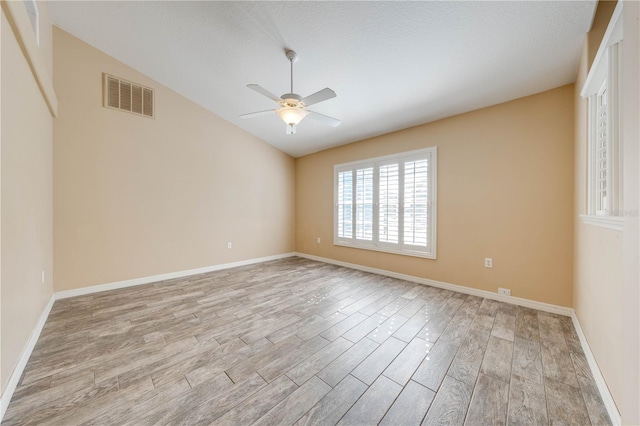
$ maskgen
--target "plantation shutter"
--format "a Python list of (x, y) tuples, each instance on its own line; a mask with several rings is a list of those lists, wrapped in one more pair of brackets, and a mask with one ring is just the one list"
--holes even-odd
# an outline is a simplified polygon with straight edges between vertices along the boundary
[(395, 163), (380, 165), (379, 170), (379, 242), (392, 243), (398, 244), (399, 240), (400, 202), (399, 167), (399, 163)]
[(337, 197), (338, 221), (337, 219), (338, 235), (341, 238), (352, 238), (353, 236), (352, 228), (353, 222), (353, 173), (351, 170), (338, 173), (338, 192)]
[(609, 208), (608, 203), (608, 180), (607, 171), (608, 152), (607, 113), (607, 92), (606, 81), (604, 85), (597, 95), (596, 126), (595, 172), (596, 212), (603, 212)]
[(428, 159), (419, 159), (421, 160), (404, 161), (404, 203), (403, 240), (404, 244), (426, 247), (428, 240), (427, 230), (428, 228), (428, 202), (429, 198), (428, 177)]
[(356, 216), (355, 220), (356, 238), (362, 240), (373, 240), (373, 235), (373, 167), (356, 169)]
[(435, 259), (436, 219), (436, 147), (334, 166), (334, 244)]

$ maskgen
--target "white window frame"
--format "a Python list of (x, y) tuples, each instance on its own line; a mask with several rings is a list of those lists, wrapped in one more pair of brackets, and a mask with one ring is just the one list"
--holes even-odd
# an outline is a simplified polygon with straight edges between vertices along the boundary
[[(405, 255), (432, 259), (436, 259), (437, 229), (437, 147), (429, 147), (429, 148), (359, 161), (334, 165), (334, 245)], [(352, 211), (353, 222), (351, 238), (339, 237), (338, 228), (338, 177), (340, 172), (353, 171), (373, 166), (373, 237), (370, 241), (356, 238), (355, 218), (356, 214), (355, 207)], [(426, 158), (429, 162), (428, 167), (428, 179), (430, 199), (428, 200), (427, 227), (427, 234), (428, 238), (426, 247), (404, 244), (404, 232), (403, 228), (404, 216), (404, 162)], [(399, 217), (399, 243), (379, 242), (379, 172), (380, 166), (397, 161), (401, 166), (399, 170)], [(353, 184), (355, 194), (356, 183), (354, 179)], [(355, 198), (352, 204), (355, 206)]]
[[(622, 38), (622, 2), (619, 2), (614, 12), (581, 92), (581, 96), (588, 99), (588, 159), (587, 182), (587, 213), (580, 215), (583, 223), (620, 231), (623, 229), (622, 170), (622, 155), (620, 97), (620, 57)], [(598, 190), (600, 182), (598, 175), (598, 103), (601, 95), (606, 89), (606, 200), (602, 200)]]
[(39, 12), (37, 4), (35, 0), (23, 0), (29, 18), (36, 40), (37, 45), (40, 46), (40, 31)]

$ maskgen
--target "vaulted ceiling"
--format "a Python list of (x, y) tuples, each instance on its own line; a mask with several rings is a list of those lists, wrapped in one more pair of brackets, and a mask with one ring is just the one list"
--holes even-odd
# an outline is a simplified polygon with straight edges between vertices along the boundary
[[(574, 81), (583, 39), (591, 24), (596, 5), (595, 1), (471, 2), (393, 2), (285, 1), (281, 2), (99, 1), (57, 1), (50, 3), (54, 24), (185, 96), (191, 100), (276, 147), (296, 157), (328, 148), (424, 123), (558, 87)], [(294, 91), (304, 96), (326, 87), (334, 89), (338, 97), (313, 106), (313, 110), (342, 120), (341, 126), (333, 128), (308, 118), (301, 122), (295, 135), (285, 135), (285, 124), (274, 114), (243, 121), (240, 114), (278, 107), (274, 102), (247, 88), (247, 84), (256, 83), (279, 95), (289, 92), (289, 62), (284, 54), (286, 48), (296, 50), (301, 58), (295, 65)]]

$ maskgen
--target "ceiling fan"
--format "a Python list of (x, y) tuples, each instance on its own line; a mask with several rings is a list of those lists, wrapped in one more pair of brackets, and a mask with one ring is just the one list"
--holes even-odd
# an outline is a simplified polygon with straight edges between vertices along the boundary
[(305, 109), (307, 107), (332, 98), (336, 97), (336, 93), (328, 87), (304, 98), (293, 92), (293, 63), (298, 60), (298, 56), (296, 52), (291, 50), (286, 50), (286, 56), (291, 64), (291, 93), (286, 93), (279, 97), (267, 90), (256, 84), (248, 84), (247, 87), (275, 101), (280, 105), (280, 109), (267, 110), (240, 115), (240, 118), (250, 118), (275, 113), (287, 124), (286, 135), (296, 134), (296, 127), (302, 119), (308, 116), (318, 121), (333, 127), (339, 126), (341, 121), (337, 119), (312, 111)]

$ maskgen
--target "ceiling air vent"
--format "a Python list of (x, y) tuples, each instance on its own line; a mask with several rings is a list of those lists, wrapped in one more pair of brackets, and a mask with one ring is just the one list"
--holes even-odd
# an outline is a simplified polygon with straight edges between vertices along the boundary
[(154, 93), (153, 89), (136, 84), (123, 79), (106, 74), (104, 74), (104, 106), (125, 111), (144, 116), (154, 118)]

